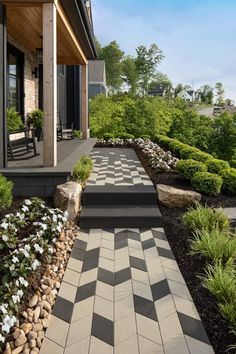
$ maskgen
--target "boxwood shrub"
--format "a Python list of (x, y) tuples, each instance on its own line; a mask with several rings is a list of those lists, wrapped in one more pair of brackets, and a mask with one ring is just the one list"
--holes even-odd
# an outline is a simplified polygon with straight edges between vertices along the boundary
[(212, 173), (218, 174), (221, 170), (230, 168), (230, 166), (228, 162), (223, 160), (215, 159), (214, 160), (213, 158), (206, 161), (206, 165), (208, 169), (209, 172)]
[(13, 198), (13, 194), (12, 191), (13, 187), (13, 183), (12, 182), (7, 180), (5, 177), (0, 174), (0, 210), (2, 210), (6, 208), (11, 206)]
[(221, 177), (221, 176), (207, 172), (196, 172), (193, 177), (191, 181), (193, 186), (196, 191), (204, 193), (210, 195), (216, 195), (220, 194), (223, 181)]
[(198, 152), (202, 152), (199, 149), (186, 145), (186, 147), (184, 147), (184, 148), (180, 150), (180, 155), (181, 159), (188, 159), (192, 153)]
[(188, 147), (186, 144), (182, 143), (177, 140), (174, 139), (169, 145), (170, 150), (174, 153), (178, 154), (181, 152), (179, 151), (185, 148)]
[(222, 189), (225, 193), (235, 195), (236, 193), (236, 169), (232, 168), (228, 168), (230, 169), (225, 169), (220, 172), (220, 174), (223, 180), (223, 184)]
[(213, 158), (213, 156), (207, 153), (203, 152), (196, 152), (192, 153), (189, 157), (191, 159), (202, 162), (206, 162), (208, 160)]
[(236, 168), (236, 158), (235, 160), (231, 160), (230, 162), (230, 166), (233, 168)]
[(181, 173), (183, 177), (189, 180), (191, 180), (193, 176), (196, 172), (205, 172), (207, 171), (207, 167), (204, 164), (204, 163), (190, 159), (188, 160), (179, 160), (177, 163), (176, 167), (177, 171)]
[(156, 135), (154, 139), (154, 141), (161, 145), (161, 146), (166, 148), (169, 149), (171, 141), (172, 143), (174, 139), (168, 137), (163, 135)]

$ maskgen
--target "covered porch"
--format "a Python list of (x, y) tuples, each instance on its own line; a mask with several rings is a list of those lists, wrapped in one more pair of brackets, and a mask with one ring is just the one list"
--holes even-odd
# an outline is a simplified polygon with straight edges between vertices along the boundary
[[(66, 153), (69, 160), (68, 154), (75, 156), (74, 152), (83, 142), (76, 141), (71, 142), (67, 141), (58, 143), (57, 138), (58, 105), (57, 84), (57, 65), (81, 65), (81, 125), (82, 138), (86, 140), (89, 136), (88, 107), (88, 60), (97, 57), (93, 42), (93, 37), (85, 10), (83, 1), (53, 0), (4, 0), (0, 2), (0, 119), (0, 169), (6, 176), (10, 173), (20, 173), (19, 166), (26, 171), (32, 169), (31, 173), (49, 173), (62, 171), (62, 161), (67, 160), (62, 158), (62, 153)], [(7, 98), (7, 39), (8, 35), (22, 44), (28, 50), (36, 55), (40, 48), (42, 55), (43, 78), (42, 82), (44, 118), (43, 131), (43, 142), (37, 146), (40, 156), (28, 160), (9, 162), (7, 158), (7, 122), (6, 113), (8, 105)]]

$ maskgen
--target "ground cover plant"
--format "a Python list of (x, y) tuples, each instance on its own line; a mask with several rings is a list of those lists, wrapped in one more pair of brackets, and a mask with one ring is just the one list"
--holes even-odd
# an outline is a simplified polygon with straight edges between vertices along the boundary
[(13, 188), (13, 184), (12, 182), (7, 180), (5, 177), (0, 174), (0, 211), (6, 208), (11, 206), (13, 198), (12, 190)]
[(0, 326), (0, 342), (2, 347), (11, 329), (11, 327), (15, 325), (19, 316), (20, 306), (30, 286), (29, 281), (29, 277), (39, 268), (44, 257), (51, 257), (53, 250), (53, 244), (57, 242), (58, 237), (62, 231), (67, 217), (58, 209), (54, 209), (48, 208), (42, 200), (33, 197), (31, 200), (27, 199), (23, 203), (14, 213), (6, 214), (0, 224), (0, 254), (2, 261), (0, 265)]

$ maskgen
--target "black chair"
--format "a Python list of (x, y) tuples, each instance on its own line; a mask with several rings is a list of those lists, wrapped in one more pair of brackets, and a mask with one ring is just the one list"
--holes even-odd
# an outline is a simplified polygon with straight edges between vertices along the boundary
[(57, 139), (60, 140), (69, 140), (74, 139), (74, 134), (73, 129), (74, 123), (71, 123), (71, 128), (67, 128), (67, 125), (63, 123), (62, 123), (61, 119), (60, 114), (58, 114), (59, 122), (57, 125)]
[[(21, 156), (32, 151), (33, 151), (33, 156), (39, 155), (37, 153), (35, 135), (35, 129), (26, 128), (24, 129), (23, 129), (11, 132), (8, 132), (8, 155), (13, 161), (17, 157)], [(20, 134), (18, 133), (22, 133), (23, 136), (12, 140), (10, 138), (11, 135)]]

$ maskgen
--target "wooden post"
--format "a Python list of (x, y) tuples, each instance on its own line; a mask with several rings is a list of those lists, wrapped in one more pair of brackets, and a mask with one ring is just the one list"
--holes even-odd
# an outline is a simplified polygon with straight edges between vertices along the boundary
[(88, 106), (88, 65), (82, 65), (81, 74), (82, 97), (81, 104), (82, 102), (81, 113), (81, 126), (82, 138), (84, 139), (88, 139), (90, 134), (89, 133), (89, 125)]
[(44, 121), (43, 150), (44, 167), (54, 167), (57, 163), (57, 38), (56, 33), (57, 29), (56, 20), (56, 7), (54, 3), (44, 3), (43, 6), (43, 99)]
[(0, 4), (0, 168), (4, 168), (7, 167), (7, 144), (6, 125), (7, 127), (6, 118), (7, 96), (6, 82), (7, 62), (6, 29), (6, 10), (4, 5)]

